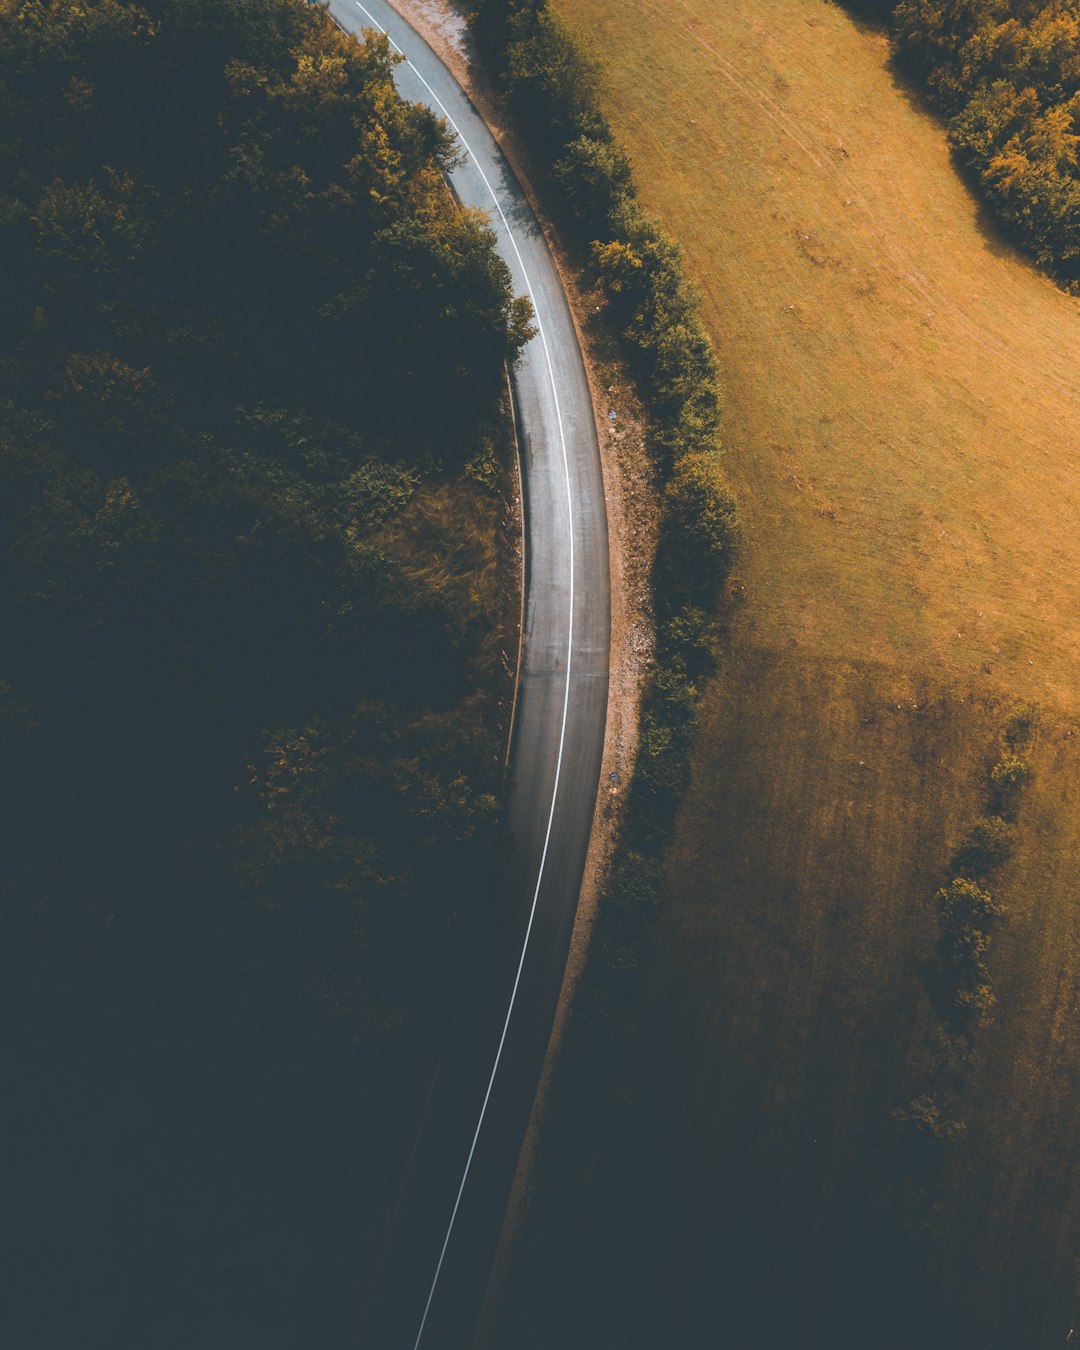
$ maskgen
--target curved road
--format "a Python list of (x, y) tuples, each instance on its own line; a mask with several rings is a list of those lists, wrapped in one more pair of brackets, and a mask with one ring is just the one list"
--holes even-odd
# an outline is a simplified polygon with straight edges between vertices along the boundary
[(330, 0), (330, 11), (344, 29), (381, 28), (405, 57), (395, 76), (404, 97), (425, 103), (451, 124), (467, 154), (450, 179), (462, 203), (489, 212), (499, 251), (510, 267), (515, 291), (532, 297), (538, 329), (514, 374), (525, 498), (526, 565), (523, 649), (511, 766), (514, 782), (509, 811), (516, 845), (502, 887), (481, 927), (361, 1339), (364, 1350), (466, 1350), (473, 1340), (489, 1272), (552, 1026), (578, 900), (600, 771), (608, 690), (610, 587), (606, 515), (598, 445), (588, 383), (566, 297), (540, 227), (511, 169), (467, 96), (428, 46), (383, 0)]

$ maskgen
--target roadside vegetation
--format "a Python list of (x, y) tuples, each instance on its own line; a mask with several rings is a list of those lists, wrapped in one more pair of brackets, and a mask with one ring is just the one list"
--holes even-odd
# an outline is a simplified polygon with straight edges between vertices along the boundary
[(823, 0), (561, 0), (554, 8), (602, 62), (603, 107), (645, 205), (680, 242), (724, 381), (724, 464), (739, 499), (740, 541), (720, 603), (704, 606), (713, 663), (690, 732), (689, 787), (647, 886), (637, 885), (638, 823), (628, 825), (607, 904), (565, 1043), (538, 1148), (532, 1197), (488, 1331), (492, 1350), (608, 1345), (769, 1350), (779, 1346), (1043, 1350), (1077, 1326), (1076, 1245), (1080, 1231), (1080, 1168), (1072, 1116), (1080, 1089), (1077, 734), (1078, 477), (1075, 456), (1080, 330), (1075, 301), (1018, 255), (958, 171), (946, 132), (898, 70), (887, 36)]
[(530, 329), (484, 220), (456, 208), (442, 176), (455, 151), (436, 119), (396, 96), (387, 41), (356, 42), (300, 0), (3, 1), (0, 8), (0, 689), (4, 1020), (12, 1031), (4, 1152), (10, 1163), (1, 1320), (12, 1345), (351, 1345), (420, 1114), (475, 903), (489, 891), (504, 848), (502, 806), (507, 690), (503, 617), (516, 614), (501, 521), (505, 370)]
[(472, 7), (472, 28), (498, 88), (534, 159), (544, 197), (553, 209), (579, 266), (604, 303), (603, 323), (613, 333), (648, 415), (647, 441), (663, 491), (659, 545), (650, 580), (657, 625), (657, 672), (645, 694), (636, 767), (623, 827), (631, 846), (622, 851), (612, 871), (601, 907), (598, 949), (608, 957), (592, 963), (589, 998), (597, 995), (604, 978), (617, 979), (624, 962), (656, 917), (661, 867), (669, 845), (675, 816), (689, 781), (689, 759), (703, 682), (714, 669), (714, 612), (739, 538), (737, 505), (722, 464), (719, 385), (712, 345), (699, 315), (697, 296), (685, 277), (681, 249), (640, 202), (626, 154), (598, 104), (598, 67), (573, 29), (543, 0), (476, 0)]

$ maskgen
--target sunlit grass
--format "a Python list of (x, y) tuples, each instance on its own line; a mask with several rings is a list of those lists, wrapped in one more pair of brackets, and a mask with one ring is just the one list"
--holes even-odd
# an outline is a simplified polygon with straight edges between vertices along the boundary
[[(1080, 804), (1075, 729), (1080, 680), (1080, 307), (1000, 243), (951, 163), (942, 129), (890, 69), (886, 39), (823, 0), (557, 0), (590, 39), (607, 74), (605, 105), (632, 156), (643, 199), (684, 245), (726, 379), (725, 445), (745, 527), (720, 674), (705, 698), (691, 791), (680, 821), (659, 945), (646, 962), (637, 1071), (613, 1090), (622, 1105), (590, 1134), (588, 1100), (566, 1107), (575, 1129), (553, 1134), (495, 1343), (497, 1347), (612, 1343), (714, 1345), (700, 1329), (726, 1325), (743, 1348), (777, 1344), (886, 1346), (898, 1306), (916, 1296), (850, 1217), (875, 1184), (875, 1143), (913, 1078), (935, 1022), (923, 977), (937, 937), (934, 896), (964, 831), (981, 812), (1004, 721), (1023, 699), (1043, 707), (1013, 855), (994, 884), (1009, 910), (990, 958), (999, 1007), (982, 1032), (962, 1108), (969, 1128), (944, 1177), (939, 1270), (956, 1306), (979, 1306), (1000, 1350), (1063, 1342), (1073, 1301), (1080, 1201), (1072, 1106), (1080, 1097)], [(860, 1340), (845, 1339), (839, 1303), (829, 1311), (828, 1268), (859, 1326), (852, 1252), (883, 1282), (861, 1296), (883, 1314)]]

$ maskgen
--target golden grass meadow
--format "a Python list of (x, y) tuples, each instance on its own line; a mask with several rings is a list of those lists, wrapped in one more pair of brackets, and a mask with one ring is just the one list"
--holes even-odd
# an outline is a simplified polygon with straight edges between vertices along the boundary
[[(647, 960), (639, 1065), (618, 1089), (629, 1116), (626, 1136), (574, 1141), (553, 1123), (530, 1209), (489, 1340), (491, 1346), (727, 1345), (841, 1344), (869, 1305), (884, 1311), (868, 1345), (911, 1345), (903, 1273), (881, 1273), (889, 1254), (873, 1245), (875, 1138), (911, 1095), (935, 1020), (924, 976), (938, 937), (935, 895), (964, 826), (982, 811), (1003, 722), (1019, 702), (1035, 698), (1043, 709), (1013, 857), (994, 882), (1009, 911), (988, 957), (999, 1004), (977, 1036), (973, 1068), (962, 1090), (965, 1136), (950, 1156), (933, 1220), (936, 1284), (951, 1290), (959, 1340), (928, 1330), (922, 1344), (1016, 1349), (1061, 1344), (1075, 1321), (1080, 1175), (1073, 1139), (1080, 1082), (1080, 707), (1080, 306), (1002, 241), (952, 163), (943, 127), (891, 63), (887, 36), (825, 0), (559, 0), (557, 10), (583, 34), (604, 72), (603, 105), (631, 157), (642, 198), (682, 245), (724, 373), (726, 466), (738, 491), (745, 535), (724, 611), (724, 658), (704, 700), (691, 789), (678, 824), (660, 938)], [(862, 1291), (850, 1257), (861, 1250), (875, 1275)]]

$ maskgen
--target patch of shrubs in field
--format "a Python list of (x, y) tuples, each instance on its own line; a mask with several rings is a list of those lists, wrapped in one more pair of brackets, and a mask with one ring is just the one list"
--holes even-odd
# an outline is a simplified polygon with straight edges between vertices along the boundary
[(1080, 8), (1075, 0), (927, 0), (845, 0), (853, 11), (891, 21), (899, 54), (949, 120), (949, 137), (960, 161), (973, 176), (1008, 231), (1044, 267), (1075, 291), (1080, 285)]
[(638, 759), (623, 832), (634, 847), (621, 851), (609, 879), (597, 944), (606, 976), (636, 970), (639, 949), (660, 899), (660, 866), (690, 775), (690, 757), (702, 684), (714, 667), (712, 613), (730, 563), (738, 528), (737, 506), (721, 466), (719, 389), (714, 353), (683, 270), (681, 250), (638, 201), (629, 162), (596, 101), (596, 70), (572, 28), (541, 0), (475, 0), (471, 15), (474, 34), (498, 88), (537, 165), (546, 198), (577, 258), (602, 289), (609, 320), (650, 417), (650, 444), (664, 489), (661, 535), (652, 578), (657, 624), (657, 672), (644, 701)]
[(994, 929), (1008, 910), (987, 887), (987, 878), (1011, 857), (1020, 794), (1032, 771), (1023, 753), (1039, 722), (1039, 707), (1031, 702), (1018, 708), (1004, 724), (1000, 753), (988, 775), (987, 811), (970, 824), (951, 856), (951, 879), (936, 895), (939, 929), (939, 960), (935, 980), (940, 1020), (919, 1070), (920, 1090), (905, 1108), (892, 1114), (904, 1133), (909, 1162), (925, 1180), (929, 1168), (936, 1164), (936, 1150), (926, 1146), (958, 1139), (966, 1128), (952, 1110), (964, 1088), (970, 1067), (976, 1030), (986, 1021), (996, 1001), (986, 958), (992, 946)]

